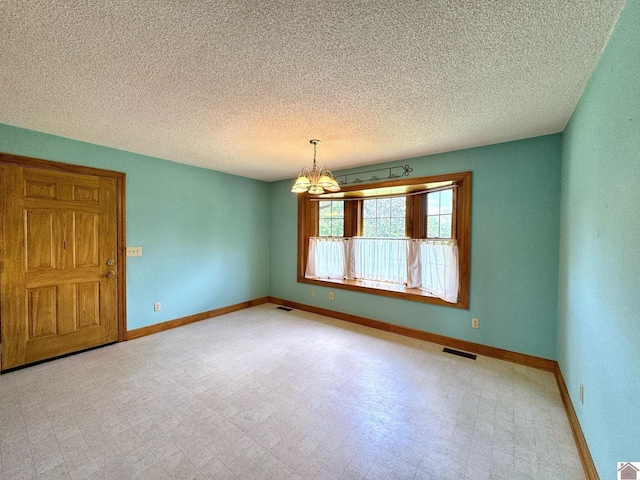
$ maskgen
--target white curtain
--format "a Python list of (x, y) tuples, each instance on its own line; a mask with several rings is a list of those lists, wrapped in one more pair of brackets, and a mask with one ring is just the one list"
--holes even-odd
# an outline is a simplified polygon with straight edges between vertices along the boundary
[(347, 278), (391, 282), (399, 284), (406, 284), (408, 288), (418, 288), (432, 295), (451, 303), (457, 302), (459, 284), (458, 271), (458, 249), (456, 240), (443, 240), (389, 239), (354, 237), (350, 239), (334, 237), (311, 237), (309, 245), (309, 252), (305, 277), (335, 279)]
[(418, 288), (451, 303), (457, 302), (459, 284), (458, 271), (458, 249), (456, 240), (411, 240), (409, 247), (408, 270), (408, 288)]
[(340, 279), (347, 277), (347, 239), (336, 237), (311, 237), (309, 241), (309, 251), (305, 276), (307, 278), (317, 278)]
[(420, 250), (420, 240), (410, 240), (408, 244), (407, 273), (407, 288), (419, 288), (422, 284), (422, 274)]
[(351, 242), (351, 248), (349, 277), (353, 278), (400, 283), (405, 283), (407, 279), (407, 259), (408, 239), (394, 239), (374, 238), (352, 237)]

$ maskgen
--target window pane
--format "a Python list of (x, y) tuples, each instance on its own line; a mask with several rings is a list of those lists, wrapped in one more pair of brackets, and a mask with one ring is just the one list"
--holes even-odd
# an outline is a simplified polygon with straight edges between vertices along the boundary
[(330, 216), (332, 205), (333, 202), (329, 201), (320, 201), (319, 204), (319, 217), (321, 218), (325, 218)]
[(440, 192), (440, 214), (451, 214), (453, 210), (453, 190), (450, 189)]
[(405, 197), (401, 197), (397, 198), (391, 198), (391, 217), (406, 217), (406, 204), (407, 202)]
[(436, 215), (440, 213), (440, 192), (435, 192), (427, 194), (427, 215)]
[(427, 238), (438, 238), (440, 231), (440, 218), (437, 214), (433, 216), (427, 216)]
[(376, 200), (374, 199), (370, 199), (368, 200), (364, 200), (363, 203), (363, 216), (366, 218), (374, 218), (376, 215)]
[(391, 218), (391, 237), (405, 237), (405, 218)]
[(319, 235), (322, 236), (331, 236), (331, 219), (320, 218), (319, 223)]
[(390, 197), (385, 199), (377, 199), (377, 217), (387, 217), (387, 218), (391, 216), (391, 201)]
[(319, 215), (318, 232), (319, 236), (343, 236), (344, 230), (344, 201), (319, 201)]
[(391, 228), (390, 219), (388, 218), (379, 218), (377, 224), (377, 229), (376, 236), (379, 237), (390, 237), (391, 235)]
[(363, 236), (372, 237), (405, 237), (406, 209), (406, 197), (391, 197), (393, 198), (371, 199), (363, 200), (363, 214), (364, 218), (363, 227)]
[(376, 220), (374, 219), (364, 219), (363, 224), (363, 236), (368, 237), (375, 237), (376, 235)]
[(440, 238), (452, 238), (452, 215), (440, 215)]

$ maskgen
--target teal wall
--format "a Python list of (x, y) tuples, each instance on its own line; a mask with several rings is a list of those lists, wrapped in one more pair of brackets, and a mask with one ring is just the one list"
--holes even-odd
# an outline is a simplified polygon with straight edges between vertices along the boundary
[[(581, 425), (601, 478), (616, 478), (616, 462), (640, 460), (640, 316), (640, 1), (629, 0), (563, 136), (563, 148), (559, 296), (558, 360)], [(581, 405), (579, 398), (579, 384), (584, 384), (585, 400)]]
[[(472, 209), (470, 309), (464, 310), (357, 292), (314, 286), (316, 296), (310, 297), (311, 285), (296, 282), (297, 199), (290, 191), (293, 180), (271, 183), (271, 222), (270, 295), (288, 300), (330, 309), (550, 359), (556, 359), (558, 272), (558, 247), (560, 200), (561, 134), (548, 136), (405, 160), (385, 166), (409, 164), (413, 168), (412, 177), (472, 170)], [(480, 318), (480, 329), (471, 328), (471, 317)], [(327, 300), (330, 289), (336, 294), (333, 301)]]
[[(269, 214), (269, 187), (267, 183), (72, 140), (0, 124), (0, 152), (126, 172), (126, 241), (128, 246), (143, 246), (143, 256), (127, 258), (127, 313), (129, 330), (262, 297), (268, 296), (269, 260), (268, 228)], [(162, 311), (153, 312), (153, 302), (162, 302)]]

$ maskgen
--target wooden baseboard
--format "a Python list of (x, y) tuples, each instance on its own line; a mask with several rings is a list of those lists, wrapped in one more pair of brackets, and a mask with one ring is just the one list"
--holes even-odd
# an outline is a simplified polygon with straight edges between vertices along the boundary
[(244, 309), (263, 304), (268, 302), (268, 296), (216, 309), (156, 324), (128, 331), (127, 334), (127, 340), (131, 340), (164, 331), (207, 319)]
[(566, 413), (580, 457), (587, 480), (599, 480), (599, 476), (594, 463), (587, 444), (565, 383), (560, 367), (556, 362), (555, 376), (562, 399)]
[(553, 360), (548, 359), (502, 349), (423, 331), (376, 320), (294, 302), (274, 297), (269, 297), (269, 302), (331, 317), (393, 333), (434, 343), (485, 356), (499, 359), (555, 373), (557, 363)]

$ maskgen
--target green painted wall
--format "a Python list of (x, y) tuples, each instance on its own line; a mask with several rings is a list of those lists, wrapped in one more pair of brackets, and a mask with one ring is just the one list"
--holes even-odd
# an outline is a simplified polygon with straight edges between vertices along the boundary
[[(638, 427), (640, 423), (640, 215), (640, 1), (629, 0), (563, 136), (563, 150), (559, 294), (558, 359), (583, 431), (601, 478), (616, 478), (617, 461), (640, 461)], [(585, 386), (585, 402), (581, 404), (579, 398), (580, 382)]]
[[(143, 246), (143, 256), (127, 258), (127, 309), (129, 330), (269, 295), (268, 257), (269, 187), (267, 183), (72, 140), (0, 124), (0, 151), (14, 154), (126, 172), (126, 226), (127, 246)], [(161, 312), (153, 312), (153, 302), (162, 302)]]
[[(334, 289), (335, 299), (328, 301), (329, 288), (313, 286), (316, 296), (309, 296), (310, 285), (296, 282), (296, 265), (297, 199), (290, 191), (293, 180), (271, 183), (270, 262), (270, 295), (288, 300), (321, 307), (524, 353), (552, 359), (556, 359), (558, 250), (560, 197), (561, 134), (405, 160), (379, 166), (408, 164), (413, 168), (412, 177), (471, 170), (473, 174), (472, 187), (472, 210), (470, 310), (463, 310), (356, 292)], [(480, 330), (471, 329), (471, 317), (480, 318)]]

